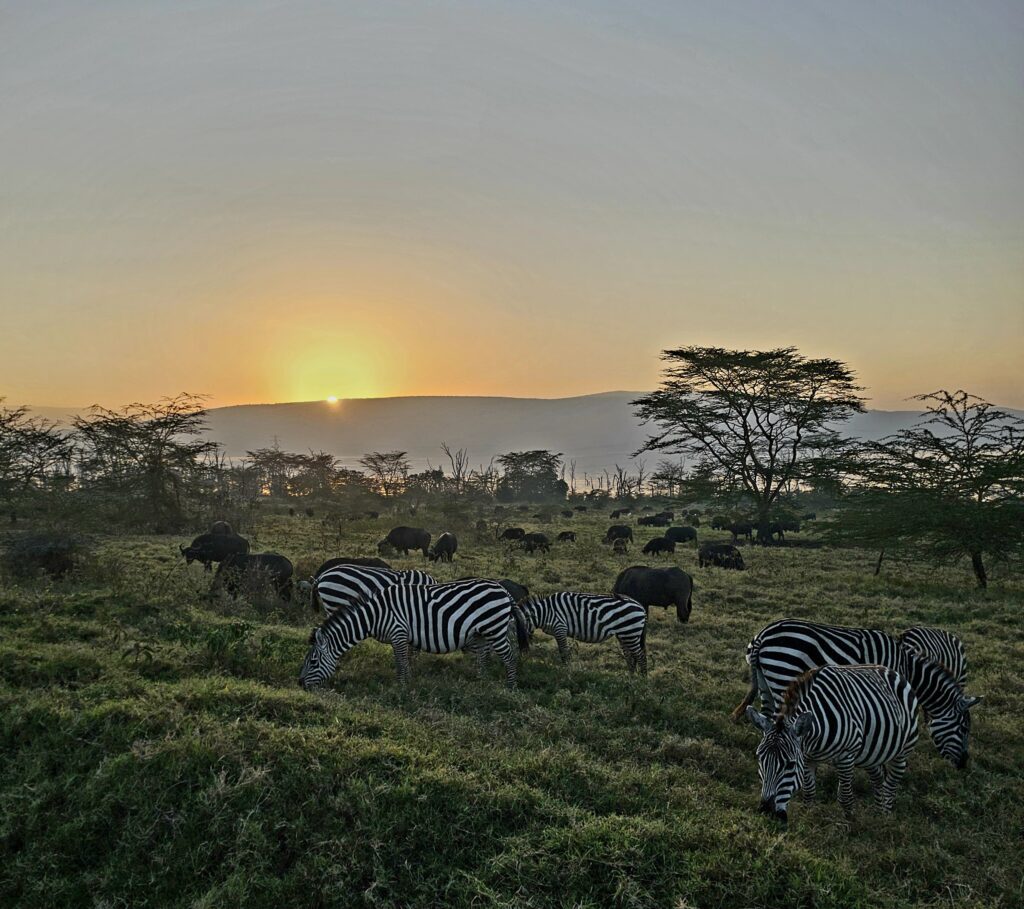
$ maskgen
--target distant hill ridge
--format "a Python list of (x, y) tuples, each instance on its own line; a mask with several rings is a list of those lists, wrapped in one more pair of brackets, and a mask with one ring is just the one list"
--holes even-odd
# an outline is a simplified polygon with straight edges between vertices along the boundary
[[(645, 393), (638, 391), (616, 391), (563, 398), (467, 397), (440, 396), (343, 399), (334, 404), (323, 401), (240, 405), (209, 409), (209, 437), (221, 442), (230, 458), (241, 458), (247, 450), (270, 446), (276, 438), (281, 448), (291, 451), (323, 450), (332, 453), (347, 466), (352, 466), (368, 451), (406, 450), (416, 469), (442, 464), (441, 442), (468, 449), (471, 465), (487, 464), (492, 457), (510, 451), (540, 448), (558, 451), (577, 462), (577, 476), (631, 464), (633, 454), (654, 430), (639, 424), (629, 403)], [(865, 439), (878, 439), (915, 423), (921, 414), (913, 410), (887, 411), (871, 410), (844, 423), (845, 433)], [(65, 408), (33, 408), (38, 414), (64, 423), (78, 410)], [(662, 456), (651, 452), (644, 457), (651, 468)], [(1024, 413), (1004, 408), (1019, 417)]]

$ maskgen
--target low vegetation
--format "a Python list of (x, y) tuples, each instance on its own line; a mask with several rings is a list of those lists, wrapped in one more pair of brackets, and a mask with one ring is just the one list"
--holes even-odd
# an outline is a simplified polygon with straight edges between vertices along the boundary
[[(370, 641), (346, 656), (329, 690), (306, 694), (295, 683), (312, 620), (302, 603), (207, 598), (211, 576), (178, 555), (185, 536), (98, 537), (67, 577), (3, 575), (0, 592), (0, 905), (26, 907), (540, 906), (1009, 907), (1024, 904), (1018, 837), (1024, 826), (1024, 674), (1020, 611), (1024, 582), (995, 565), (988, 590), (967, 590), (958, 569), (895, 564), (875, 577), (873, 554), (857, 549), (746, 546), (744, 572), (697, 568), (693, 543), (649, 564), (678, 564), (697, 578), (692, 621), (681, 626), (671, 611), (651, 610), (648, 679), (629, 676), (616, 644), (575, 647), (571, 666), (560, 666), (553, 640), (538, 634), (521, 670), (519, 691), (506, 691), (497, 668), (480, 681), (470, 657), (419, 655), (408, 688), (396, 684), (389, 650)], [(757, 813), (756, 731), (728, 720), (745, 689), (744, 646), (755, 631), (782, 615), (897, 630), (918, 622), (947, 627), (967, 643), (971, 691), (987, 696), (974, 721), (971, 769), (957, 773), (925, 738), (914, 754), (892, 817), (868, 807), (866, 779), (858, 777), (857, 814), (847, 823), (834, 799), (835, 774), (822, 770), (817, 805), (795, 804), (786, 833)], [(543, 525), (523, 517), (528, 530), (576, 530), (580, 540), (533, 556), (497, 544), (493, 530), (422, 508), (415, 522), (433, 531), (456, 530), (460, 545), (454, 563), (429, 565), (439, 579), (473, 575), (516, 578), (540, 594), (562, 589), (606, 591), (658, 528), (640, 528), (630, 555), (617, 556), (598, 542), (610, 520), (592, 511)], [(332, 554), (373, 555), (391, 516), (338, 523), (299, 513), (261, 516), (250, 534), (254, 551), (279, 551), (292, 559), (301, 578)], [(702, 526), (701, 539), (729, 539)], [(419, 555), (394, 564), (426, 567)]]

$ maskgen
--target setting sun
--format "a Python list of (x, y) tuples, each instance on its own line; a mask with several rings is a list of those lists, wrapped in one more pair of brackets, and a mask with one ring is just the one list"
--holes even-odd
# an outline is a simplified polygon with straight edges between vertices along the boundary
[(334, 395), (331, 395), (326, 398), (327, 403), (334, 404), (338, 403), (338, 397)]

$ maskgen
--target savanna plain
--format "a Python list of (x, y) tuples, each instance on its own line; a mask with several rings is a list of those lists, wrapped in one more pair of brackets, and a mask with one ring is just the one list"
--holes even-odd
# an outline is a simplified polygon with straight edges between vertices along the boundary
[[(1005, 575), (978, 591), (964, 569), (889, 562), (874, 576), (875, 553), (856, 549), (745, 546), (746, 572), (698, 569), (695, 549), (685, 546), (661, 560), (638, 555), (649, 530), (624, 557), (599, 544), (609, 518), (593, 512), (537, 530), (577, 530), (579, 541), (533, 556), (498, 545), (493, 532), (445, 527), (440, 516), (421, 512), (415, 522), (433, 531), (456, 529), (461, 545), (453, 565), (428, 564), (419, 556), (391, 560), (396, 567), (426, 567), (441, 581), (469, 575), (513, 578), (538, 595), (559, 590), (609, 592), (617, 572), (630, 564), (676, 564), (696, 577), (691, 622), (678, 624), (673, 610), (650, 609), (648, 678), (629, 676), (616, 643), (575, 646), (571, 665), (561, 666), (553, 640), (538, 632), (521, 664), (519, 690), (506, 690), (498, 664), (481, 680), (470, 655), (418, 655), (407, 688), (396, 682), (390, 649), (370, 640), (347, 654), (326, 690), (306, 693), (296, 683), (314, 616), (306, 603), (207, 596), (212, 575), (180, 558), (181, 536), (98, 538), (84, 567), (65, 581), (0, 579), (0, 905), (14, 907), (326, 907), (341, 906), (608, 907), (1018, 907), (1024, 905), (1021, 846), (1024, 823), (1024, 580)], [(855, 816), (847, 822), (835, 800), (835, 774), (822, 767), (816, 804), (795, 801), (787, 831), (758, 813), (757, 731), (728, 717), (746, 690), (745, 646), (755, 631), (781, 616), (899, 631), (915, 623), (948, 628), (967, 644), (970, 693), (986, 697), (973, 719), (970, 768), (959, 772), (941, 759), (924, 733), (890, 816), (872, 807), (866, 776), (858, 776)], [(330, 524), (302, 515), (265, 515), (247, 533), (254, 550), (283, 552), (303, 578), (333, 555), (374, 555), (374, 544), (397, 519)], [(729, 538), (701, 527), (701, 539)]]

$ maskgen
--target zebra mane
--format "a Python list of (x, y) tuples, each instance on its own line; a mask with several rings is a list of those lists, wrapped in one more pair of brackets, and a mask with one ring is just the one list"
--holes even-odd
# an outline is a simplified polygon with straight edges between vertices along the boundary
[(789, 685), (784, 693), (777, 715), (777, 720), (780, 724), (786, 717), (791, 715), (804, 695), (808, 690), (821, 667), (814, 667), (793, 680)]

